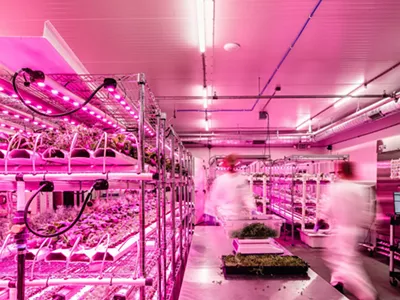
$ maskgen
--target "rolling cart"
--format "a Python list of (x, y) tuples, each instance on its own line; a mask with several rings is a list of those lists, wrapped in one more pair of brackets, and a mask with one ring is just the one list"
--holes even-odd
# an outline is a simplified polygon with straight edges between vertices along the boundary
[(400, 224), (400, 215), (396, 213), (396, 214), (391, 216), (390, 225), (390, 239), (389, 252), (390, 250), (389, 259), (390, 259), (389, 264), (389, 269), (390, 283), (391, 285), (396, 287), (397, 286), (400, 279), (400, 273), (399, 271), (395, 271), (395, 252), (399, 250), (399, 246), (400, 242), (395, 244), (395, 226), (399, 226)]

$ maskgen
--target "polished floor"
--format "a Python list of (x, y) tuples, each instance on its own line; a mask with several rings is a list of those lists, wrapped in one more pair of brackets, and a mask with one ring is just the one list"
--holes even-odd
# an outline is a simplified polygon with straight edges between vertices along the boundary
[[(388, 273), (388, 262), (386, 258), (379, 257), (375, 258), (369, 257), (367, 253), (360, 248), (360, 255), (363, 260), (365, 269), (369, 275), (371, 280), (379, 294), (379, 299), (384, 300), (400, 300), (400, 287), (395, 288), (390, 285)], [(330, 271), (322, 258), (323, 249), (313, 249), (297, 240), (292, 244), (291, 238), (281, 239), (278, 241), (285, 246), (289, 251), (307, 261), (312, 269), (323, 278), (328, 281), (330, 280)], [(351, 295), (345, 291), (345, 295), (350, 299), (358, 299)]]

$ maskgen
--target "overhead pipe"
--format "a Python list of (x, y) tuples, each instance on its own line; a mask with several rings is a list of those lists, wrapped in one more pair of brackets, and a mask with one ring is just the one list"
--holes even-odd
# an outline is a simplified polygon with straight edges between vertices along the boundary
[[(229, 133), (196, 133), (184, 134), (180, 134), (180, 136), (182, 140), (190, 138), (228, 138), (233, 139), (231, 138), (237, 139), (244, 138), (248, 140), (257, 137), (260, 139), (266, 139), (266, 132), (261, 133), (259, 132), (250, 133), (246, 132), (231, 132)], [(284, 134), (284, 135), (274, 132), (272, 136), (269, 136), (273, 138), (284, 139), (289, 137), (310, 138), (311, 136), (310, 134), (300, 133), (288, 134)]]
[(207, 99), (210, 100), (234, 100), (257, 99), (257, 98), (264, 99), (331, 99), (348, 97), (355, 98), (368, 98), (366, 99), (373, 98), (382, 97), (382, 94), (374, 94), (356, 95), (350, 96), (352, 95), (339, 95), (335, 94), (313, 95), (277, 95), (273, 94), (271, 95), (266, 95), (262, 96), (256, 95), (232, 95), (216, 96), (218, 95), (204, 97), (206, 96), (157, 96), (155, 97), (157, 101), (176, 101), (199, 100)]
[[(223, 131), (216, 131), (208, 133), (194, 132), (180, 132), (179, 135), (181, 138), (184, 137), (189, 137), (193, 136), (200, 137), (207, 137), (224, 136), (228, 136), (247, 135), (245, 136), (254, 135), (258, 135), (263, 136), (265, 137), (268, 132), (266, 131), (261, 131), (259, 130), (255, 131), (249, 130), (245, 130), (237, 129), (239, 130)], [(307, 133), (301, 133), (298, 131), (284, 131), (270, 130), (269, 133), (273, 135), (282, 136), (286, 135), (295, 136), (303, 136), (310, 135)]]
[[(397, 62), (397, 63), (379, 74), (372, 78), (366, 82), (363, 83), (345, 96), (339, 97), (342, 98), (349, 97), (356, 98), (358, 98), (350, 95), (353, 93), (363, 86), (367, 86), (376, 80), (380, 78), (395, 69), (400, 66), (400, 62)], [(301, 127), (305, 125), (309, 120), (312, 120), (316, 118), (333, 107), (338, 102), (336, 102), (329, 105), (325, 108), (314, 115), (307, 120), (306, 120), (298, 125), (297, 127)], [(381, 96), (377, 97), (378, 98)]]
[(235, 109), (223, 110), (215, 110), (211, 111), (207, 110), (177, 110), (177, 112), (249, 112), (253, 111), (261, 98), (261, 97), (269, 85), (272, 81), (278, 71), (292, 50), (307, 26), (313, 16), (322, 2), (322, 0), (319, 0), (313, 9), (311, 13), (298, 34), (288, 49), (279, 63), (263, 88), (260, 92), (258, 97), (257, 98), (257, 99), (253, 105), (250, 109), (239, 109), (233, 110)]
[[(383, 99), (378, 102), (367, 107), (358, 112), (354, 113), (348, 117), (342, 120), (324, 128), (316, 132), (314, 137), (315, 141), (320, 141), (327, 138), (332, 135), (341, 131), (356, 127), (369, 121), (371, 121), (371, 116), (375, 114), (382, 114), (382, 117), (385, 117), (396, 112), (400, 111), (400, 105), (399, 100), (388, 97)], [(400, 92), (396, 92), (396, 97), (400, 95)]]

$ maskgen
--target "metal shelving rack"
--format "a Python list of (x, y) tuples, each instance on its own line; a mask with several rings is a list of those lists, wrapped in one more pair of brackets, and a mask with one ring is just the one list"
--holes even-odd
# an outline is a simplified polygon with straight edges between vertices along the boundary
[[(138, 121), (114, 99), (110, 98), (107, 92), (99, 92), (88, 108), (101, 110), (110, 118), (114, 120), (128, 131), (136, 131), (138, 135), (138, 155), (137, 170), (124, 166), (121, 172), (115, 172), (112, 168), (100, 171), (78, 171), (66, 172), (55, 167), (35, 172), (17, 169), (10, 168), (8, 172), (0, 174), (0, 180), (4, 189), (17, 191), (17, 211), (14, 220), (14, 225), (23, 225), (23, 211), (25, 207), (25, 189), (36, 189), (39, 183), (44, 180), (54, 182), (55, 190), (63, 191), (72, 189), (77, 190), (87, 189), (95, 180), (102, 179), (110, 182), (110, 187), (122, 189), (139, 188), (140, 198), (138, 253), (139, 272), (137, 276), (109, 278), (103, 274), (98, 278), (40, 279), (25, 279), (25, 263), (27, 231), (24, 227), (15, 236), (18, 252), (17, 272), (18, 276), (9, 280), (0, 280), (0, 287), (10, 288), (10, 299), (25, 300), (25, 287), (31, 286), (76, 285), (88, 285), (130, 286), (139, 288), (141, 300), (148, 299), (145, 286), (151, 286), (157, 290), (149, 299), (173, 299), (179, 289), (180, 280), (185, 265), (193, 231), (192, 225), (193, 203), (193, 182), (192, 177), (194, 165), (193, 158), (183, 145), (172, 127), (167, 128), (166, 115), (161, 112), (143, 74), (117, 76), (52, 74), (47, 76), (54, 86), (59, 89), (63, 87), (76, 96), (85, 99), (105, 77), (114, 77), (117, 81), (119, 90), (123, 91), (125, 102), (138, 112)], [(156, 246), (155, 250), (146, 251), (146, 241), (149, 237), (145, 222), (145, 191), (148, 184), (156, 184), (157, 198), (155, 236)], [(144, 160), (144, 151), (145, 143), (156, 146), (158, 161), (155, 174), (148, 172)], [(66, 109), (44, 92), (30, 87), (23, 90), (28, 93), (60, 110)], [(75, 117), (90, 126), (95, 120), (88, 119), (86, 113), (80, 111)], [(171, 173), (167, 172), (165, 160), (167, 156), (166, 148), (170, 148)], [(9, 99), (13, 108), (24, 110), (15, 99)], [(156, 132), (155, 136), (146, 136), (145, 131), (146, 125)], [(180, 164), (179, 172), (175, 172), (176, 159)], [(168, 200), (167, 186), (171, 188), (171, 199)], [(51, 118), (48, 122), (55, 122)], [(147, 261), (151, 255), (151, 262)], [(3, 76), (2, 80), (8, 81)], [(114, 265), (110, 265), (111, 271)], [(149, 264), (155, 267), (149, 268)]]

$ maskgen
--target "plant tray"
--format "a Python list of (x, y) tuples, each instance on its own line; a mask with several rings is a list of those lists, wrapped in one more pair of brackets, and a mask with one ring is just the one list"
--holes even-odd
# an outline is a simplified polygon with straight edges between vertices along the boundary
[[(306, 275), (309, 267), (307, 263), (305, 263), (305, 266), (226, 266), (225, 259), (228, 256), (222, 256), (223, 265), (223, 269), (225, 276), (235, 275), (256, 276), (260, 276), (283, 275)], [(291, 257), (300, 259), (296, 255)]]

